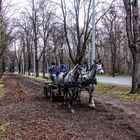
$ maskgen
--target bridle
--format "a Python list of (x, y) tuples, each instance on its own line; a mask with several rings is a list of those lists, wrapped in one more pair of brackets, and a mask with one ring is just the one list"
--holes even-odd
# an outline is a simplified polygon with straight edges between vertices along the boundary
[[(97, 72), (103, 70), (103, 68), (102, 64), (98, 63), (94, 66), (97, 68), (95, 68)], [(99, 67), (100, 65), (100, 69)]]

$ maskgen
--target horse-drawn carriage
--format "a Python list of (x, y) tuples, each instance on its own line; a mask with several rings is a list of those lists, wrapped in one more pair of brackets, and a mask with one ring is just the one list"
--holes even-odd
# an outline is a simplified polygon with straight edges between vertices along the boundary
[(71, 112), (75, 113), (74, 112), (73, 105), (73, 101), (75, 100), (80, 102), (81, 100), (80, 95), (83, 89), (87, 91), (89, 94), (89, 106), (91, 107), (95, 107), (94, 101), (93, 98), (93, 93), (95, 85), (97, 82), (95, 77), (97, 72), (102, 73), (104, 73), (103, 68), (101, 61), (97, 62), (94, 62), (94, 63), (89, 70), (82, 65), (78, 64), (71, 70), (67, 73), (61, 72), (58, 74), (57, 80), (57, 84), (52, 82), (53, 83), (48, 83), (46, 82), (44, 86), (44, 95), (52, 101), (56, 101), (56, 100), (60, 102), (65, 103), (71, 108)]

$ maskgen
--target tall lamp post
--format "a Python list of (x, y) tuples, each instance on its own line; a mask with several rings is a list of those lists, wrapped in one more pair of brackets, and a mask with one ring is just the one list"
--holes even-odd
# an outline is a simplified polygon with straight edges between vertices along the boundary
[(93, 5), (92, 6), (93, 10), (92, 17), (92, 39), (91, 52), (91, 59), (90, 57), (91, 61), (89, 62), (91, 62), (91, 66), (93, 64), (95, 59), (96, 59), (96, 50), (95, 46), (96, 48), (95, 43), (95, 0), (93, 0)]

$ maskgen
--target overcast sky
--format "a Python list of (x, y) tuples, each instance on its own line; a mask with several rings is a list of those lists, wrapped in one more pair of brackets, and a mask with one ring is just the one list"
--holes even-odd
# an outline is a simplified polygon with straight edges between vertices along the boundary
[[(28, 5), (28, 2), (26, 2), (31, 0), (5, 0), (5, 1), (10, 2), (11, 1), (11, 4), (16, 5), (18, 8), (19, 6), (20, 11), (25, 7), (29, 6)], [(109, 3), (110, 3), (114, 0), (100, 0), (101, 1), (105, 1)], [(61, 0), (52, 0), (52, 1), (60, 3)], [(68, 2), (65, 4), (69, 5), (68, 4), (70, 0), (67, 1), (67, 0), (66, 1)], [(95, 4), (96, 3), (98, 0), (95, 0)], [(118, 0), (120, 1), (122, 0)], [(99, 9), (99, 6), (98, 7)], [(96, 7), (96, 9), (97, 9), (97, 8)]]
[[(32, 1), (30, 0), (4, 0), (5, 2), (10, 3), (13, 5), (13, 9), (10, 10), (13, 12), (15, 8), (16, 9), (17, 9), (14, 15), (14, 17), (19, 18), (20, 18), (20, 14), (22, 10), (23, 11), (25, 8), (26, 7), (27, 8), (29, 4), (29, 1)], [(96, 12), (98, 10), (99, 11), (101, 7), (102, 4), (100, 4), (100, 6), (99, 4), (97, 8), (96, 6)], [(83, 21), (83, 15), (82, 17), (83, 13), (83, 12), (81, 9), (81, 11), (80, 14), (81, 12), (80, 20)], [(61, 0), (53, 0), (51, 1), (58, 2), (60, 3)], [(109, 3), (110, 3), (114, 0), (105, 0)], [(65, 0), (68, 2), (65, 4), (70, 5), (68, 4), (70, 0)], [(60, 8), (57, 13), (57, 14), (61, 13), (59, 12), (60, 10)], [(83, 23), (84, 22), (80, 22), (82, 26)], [(96, 3), (98, 0), (95, 0)], [(102, 1), (106, 1), (104, 0), (99, 0)], [(121, 1), (123, 0), (119, 0), (117, 1)]]

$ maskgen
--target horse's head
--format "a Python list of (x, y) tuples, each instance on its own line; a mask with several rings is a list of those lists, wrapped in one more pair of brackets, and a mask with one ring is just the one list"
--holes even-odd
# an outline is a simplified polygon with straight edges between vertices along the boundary
[(79, 77), (79, 75), (83, 74), (85, 71), (85, 67), (84, 69), (83, 65), (79, 64), (76, 64), (72, 71), (72, 72), (76, 79), (80, 78)]
[(101, 62), (101, 60), (97, 61), (99, 62), (94, 61), (95, 66), (96, 70), (96, 72), (100, 73), (101, 74), (105, 73), (104, 72), (103, 65)]
[(82, 65), (81, 68), (80, 74), (78, 80), (79, 83), (81, 83), (89, 79), (88, 72), (87, 73), (87, 68), (86, 67)]

